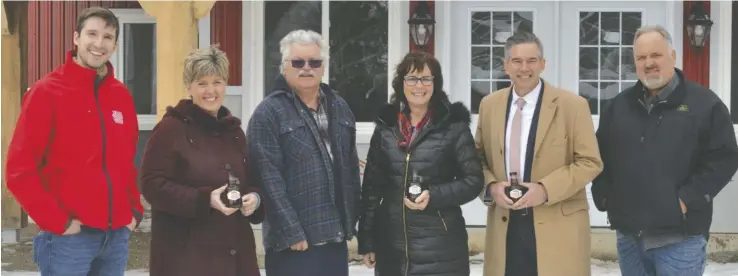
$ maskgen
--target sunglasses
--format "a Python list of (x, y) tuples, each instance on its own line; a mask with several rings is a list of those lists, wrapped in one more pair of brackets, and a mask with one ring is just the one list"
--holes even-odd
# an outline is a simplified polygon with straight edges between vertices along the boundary
[(407, 85), (413, 86), (417, 85), (418, 81), (421, 81), (422, 84), (426, 86), (433, 84), (434, 77), (432, 76), (425, 76), (420, 78), (412, 76), (405, 76), (404, 79)]
[(295, 68), (299, 69), (304, 68), (304, 67), (306, 63), (312, 68), (318, 68), (322, 66), (322, 64), (323, 60), (312, 60), (312, 59), (307, 61), (299, 59), (295, 59), (290, 61), (293, 68)]

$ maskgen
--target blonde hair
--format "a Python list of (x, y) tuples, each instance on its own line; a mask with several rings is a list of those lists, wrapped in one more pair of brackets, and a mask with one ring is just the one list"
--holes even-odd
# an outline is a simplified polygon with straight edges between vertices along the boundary
[(211, 45), (210, 47), (197, 49), (193, 51), (185, 58), (184, 65), (184, 70), (183, 77), (185, 85), (188, 85), (197, 80), (203, 77), (210, 76), (218, 76), (223, 78), (227, 83), (229, 75), (229, 61), (225, 53), (219, 49), (218, 45)]

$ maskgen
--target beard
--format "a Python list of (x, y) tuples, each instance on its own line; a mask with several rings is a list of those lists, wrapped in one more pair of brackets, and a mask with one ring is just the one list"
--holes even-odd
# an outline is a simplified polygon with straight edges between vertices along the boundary
[(643, 85), (649, 89), (657, 89), (662, 87), (665, 85), (664, 80), (664, 78), (660, 76), (656, 77), (643, 79), (642, 81)]

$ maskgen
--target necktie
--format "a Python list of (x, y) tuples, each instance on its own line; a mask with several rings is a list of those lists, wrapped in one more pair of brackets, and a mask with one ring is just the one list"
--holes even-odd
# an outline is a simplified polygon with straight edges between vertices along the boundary
[(520, 153), (521, 136), (522, 122), (522, 110), (526, 103), (523, 98), (518, 98), (515, 103), (515, 105), (517, 108), (513, 118), (511, 128), (510, 138), (509, 166), (510, 164), (509, 172), (517, 172), (520, 180), (523, 177), (520, 173), (520, 162), (521, 158)]

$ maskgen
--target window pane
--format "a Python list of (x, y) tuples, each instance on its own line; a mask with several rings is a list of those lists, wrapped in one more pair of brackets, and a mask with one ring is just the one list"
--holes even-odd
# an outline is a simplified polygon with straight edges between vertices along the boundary
[(600, 37), (601, 45), (619, 45), (621, 37), (620, 12), (602, 12), (600, 17), (601, 19), (601, 24)]
[(490, 79), (490, 47), (472, 47), (471, 68), (471, 78), (477, 80), (486, 80)]
[(264, 1), (264, 8), (265, 11), (264, 20), (264, 97), (272, 91), (274, 79), (280, 74), (279, 69), (282, 57), (279, 48), (279, 42), (288, 32), (298, 29), (308, 29), (321, 33), (321, 1)]
[(599, 41), (599, 30), (600, 26), (599, 13), (595, 12), (580, 12), (580, 25), (579, 29), (580, 33), (579, 35), (580, 39), (579, 44), (582, 45), (598, 45)]
[(621, 62), (620, 57), (619, 47), (600, 47), (600, 79), (605, 80), (618, 80), (620, 77), (619, 70)]
[(123, 75), (123, 82), (132, 93), (136, 110), (138, 114), (156, 114), (156, 61), (155, 24), (147, 23), (142, 24), (125, 24), (123, 30), (123, 47), (124, 63), (123, 68), (124, 72), (114, 72)]
[(473, 12), (471, 18), (472, 43), (472, 45), (490, 45), (490, 40), (491, 12)]
[(622, 45), (633, 45), (634, 36), (637, 29), (641, 27), (642, 22), (641, 17), (641, 12), (623, 12), (622, 15)]
[[(330, 26), (329, 30), (330, 48), (329, 84), (334, 89), (346, 100), (355, 116), (357, 122), (370, 122), (374, 120), (381, 105), (388, 101), (388, 71), (388, 1), (343, 1), (341, 2), (330, 2), (329, 10)], [(394, 64), (400, 61), (390, 61)]]

